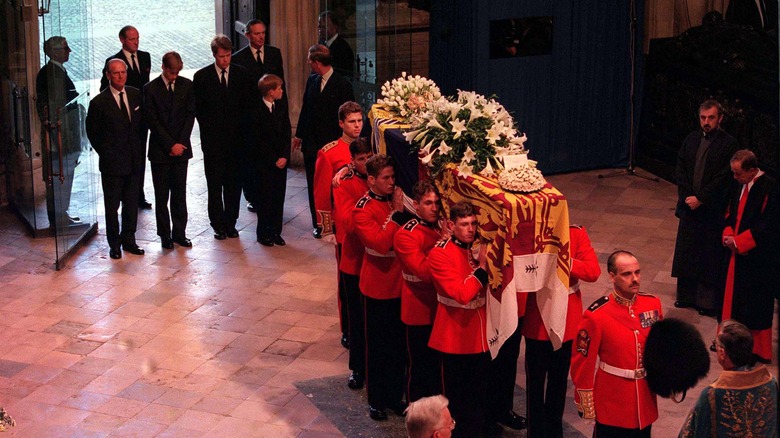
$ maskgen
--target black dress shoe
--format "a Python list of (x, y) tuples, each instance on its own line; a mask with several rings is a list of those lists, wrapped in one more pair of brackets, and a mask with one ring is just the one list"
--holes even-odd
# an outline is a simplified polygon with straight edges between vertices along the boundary
[(185, 237), (179, 237), (181, 238), (176, 238), (172, 239), (174, 243), (175, 243), (183, 247), (188, 247), (188, 248), (193, 246), (191, 240)]
[(145, 253), (144, 249), (141, 248), (137, 245), (123, 245), (122, 248), (124, 251), (135, 255), (144, 255)]
[(355, 372), (353, 371), (349, 376), (347, 386), (351, 389), (356, 390), (363, 389), (365, 380), (361, 373)]
[(527, 421), (525, 417), (519, 415), (512, 410), (511, 410), (496, 420), (498, 423), (515, 430), (522, 430), (527, 428)]
[(250, 212), (256, 213), (256, 209), (252, 203), (247, 203), (247, 210)]
[(405, 417), (405, 411), (408, 406), (408, 404), (404, 401), (399, 401), (399, 402), (390, 408), (396, 415), (401, 417)]
[(272, 237), (272, 240), (275, 245), (281, 246), (285, 246), (286, 244), (285, 240), (279, 235), (277, 235)]
[(679, 300), (674, 302), (674, 307), (679, 308), (690, 308), (695, 307), (695, 305), (691, 303), (687, 303)]
[(258, 238), (258, 241), (261, 245), (269, 247), (275, 246), (273, 240), (269, 237), (260, 237), (262, 238)]
[(162, 243), (161, 244), (163, 249), (173, 249), (174, 247), (173, 243), (174, 243), (172, 239), (162, 239)]
[(386, 421), (387, 419), (387, 415), (384, 409), (380, 409), (372, 406), (369, 406), (369, 414), (370, 418), (376, 421)]
[(320, 239), (322, 236), (322, 230), (319, 228), (314, 228), (312, 232), (313, 237), (316, 239)]
[(109, 255), (111, 259), (121, 259), (122, 255), (121, 250), (118, 248), (110, 248)]
[(152, 209), (152, 204), (149, 202), (145, 200), (140, 202), (139, 201), (138, 207), (139, 209), (150, 210)]
[(227, 237), (232, 238), (238, 238), (239, 236), (239, 235), (238, 231), (234, 228), (227, 230), (227, 234), (226, 232)]
[(349, 349), (349, 341), (347, 335), (342, 335), (341, 342), (341, 344), (345, 349)]
[(225, 240), (227, 237), (226, 233), (223, 231), (219, 230), (214, 232), (214, 238), (218, 240)]
[(76, 216), (71, 216), (67, 211), (66, 214), (70, 221), (75, 222), (81, 222), (81, 221), (80, 217)]

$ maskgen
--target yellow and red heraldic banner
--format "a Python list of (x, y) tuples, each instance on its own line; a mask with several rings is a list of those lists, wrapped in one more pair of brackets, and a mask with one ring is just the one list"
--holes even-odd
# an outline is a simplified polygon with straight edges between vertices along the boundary
[(466, 201), (477, 207), (480, 233), (483, 244), (488, 244), (489, 276), (487, 307), (487, 337), (491, 353), (494, 358), (502, 344), (517, 329), (518, 317), (525, 314), (526, 293), (535, 292), (542, 317), (555, 349), (560, 348), (564, 334), (568, 297), (570, 267), (568, 206), (565, 196), (549, 183), (539, 191), (525, 194), (508, 192), (502, 189), (495, 180), (476, 175), (461, 175), (454, 165), (449, 165), (438, 176), (436, 181), (446, 212), (457, 202)]

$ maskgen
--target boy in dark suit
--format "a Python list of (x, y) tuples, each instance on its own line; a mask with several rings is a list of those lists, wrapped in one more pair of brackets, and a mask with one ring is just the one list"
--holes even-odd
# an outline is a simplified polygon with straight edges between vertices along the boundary
[(255, 170), (253, 174), (256, 189), (253, 202), (258, 208), (257, 240), (264, 246), (285, 245), (285, 241), (281, 236), (286, 185), (287, 165), (290, 156), (291, 138), (291, 128), (286, 101), (283, 97), (283, 79), (273, 74), (266, 74), (258, 81), (258, 89), (263, 98), (261, 104), (256, 106), (254, 122), (254, 140), (251, 151)]

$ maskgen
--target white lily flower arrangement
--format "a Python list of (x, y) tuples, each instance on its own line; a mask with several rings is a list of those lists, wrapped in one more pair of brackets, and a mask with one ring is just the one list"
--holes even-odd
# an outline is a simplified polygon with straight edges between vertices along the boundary
[(408, 123), (410, 119), (424, 111), (430, 103), (441, 98), (441, 93), (439, 88), (432, 80), (418, 75), (412, 76), (403, 71), (400, 77), (386, 82), (382, 85), (381, 90), (382, 98), (377, 101), (384, 109), (394, 114)]
[(441, 98), (429, 103), (424, 110), (410, 119), (412, 127), (405, 135), (406, 140), (411, 143), (421, 162), (430, 168), (434, 176), (449, 163), (454, 163), (462, 175), (478, 174), (495, 178), (503, 169), (502, 156), (528, 153), (524, 146), (527, 137), (518, 131), (511, 115), (500, 103), (474, 92), (458, 90), (457, 97)]

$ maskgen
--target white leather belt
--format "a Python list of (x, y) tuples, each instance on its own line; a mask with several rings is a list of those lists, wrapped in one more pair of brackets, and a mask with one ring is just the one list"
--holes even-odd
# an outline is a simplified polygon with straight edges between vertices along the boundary
[(477, 309), (481, 307), (485, 306), (486, 300), (484, 296), (480, 296), (474, 299), (465, 305), (461, 304), (455, 300), (441, 295), (437, 294), (437, 298), (438, 302), (450, 307), (460, 308), (467, 309)]
[(423, 280), (416, 276), (405, 272), (402, 272), (403, 277), (405, 281), (416, 283), (423, 282)]
[(396, 255), (394, 251), (390, 251), (387, 253), (380, 253), (374, 250), (367, 247), (366, 246), (365, 251), (365, 252), (370, 255), (377, 257), (396, 257)]
[(646, 373), (644, 368), (636, 369), (624, 369), (615, 367), (605, 363), (601, 361), (599, 368), (605, 372), (616, 376), (634, 380), (642, 379), (645, 378)]

